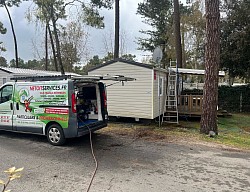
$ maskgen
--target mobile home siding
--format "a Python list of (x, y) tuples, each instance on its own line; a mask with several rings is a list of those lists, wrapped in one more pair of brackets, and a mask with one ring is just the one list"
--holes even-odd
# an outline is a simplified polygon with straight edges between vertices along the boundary
[(4, 71), (0, 70), (0, 85), (1, 87), (4, 83), (4, 79), (6, 79), (6, 82), (9, 82), (10, 80), (10, 78), (12, 74), (10, 73), (8, 73)]
[[(90, 75), (123, 75), (137, 79), (134, 81), (128, 82), (124, 82), (124, 86), (122, 86), (122, 83), (106, 82), (107, 88), (107, 93), (108, 111), (110, 116), (132, 117), (141, 118), (152, 119), (152, 69), (121, 62), (117, 62), (110, 64), (94, 70), (88, 73)], [(110, 83), (114, 85), (109, 86)]]

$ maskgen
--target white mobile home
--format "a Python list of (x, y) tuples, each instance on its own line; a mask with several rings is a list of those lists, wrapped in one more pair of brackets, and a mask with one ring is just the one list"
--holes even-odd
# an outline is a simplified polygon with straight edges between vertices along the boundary
[(166, 92), (166, 84), (167, 70), (156, 68), (152, 65), (140, 63), (132, 61), (122, 60), (124, 59), (118, 59), (103, 64), (89, 70), (88, 75), (122, 75), (137, 79), (135, 81), (125, 82), (123, 87), (121, 83), (114, 84), (110, 83), (106, 83), (107, 87), (107, 96), (108, 108), (109, 116), (124, 117), (130, 117), (138, 119), (153, 119), (164, 113), (163, 112), (163, 104), (165, 100)]
[[(4, 84), (5, 83), (10, 81), (10, 78), (18, 76), (36, 76), (53, 75), (61, 75), (61, 73), (56, 71), (50, 71), (36, 70), (28, 69), (18, 68), (0, 67), (0, 86)], [(64, 73), (67, 75), (78, 76), (78, 74), (72, 73), (66, 73), (68, 72)]]

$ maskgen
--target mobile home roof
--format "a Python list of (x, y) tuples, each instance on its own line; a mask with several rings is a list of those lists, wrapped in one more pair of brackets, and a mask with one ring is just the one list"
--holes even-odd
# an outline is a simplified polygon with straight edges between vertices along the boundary
[(127, 60), (119, 58), (119, 59), (112, 60), (107, 62), (94, 67), (88, 70), (88, 72), (94, 71), (95, 70), (109, 65), (117, 62), (121, 62), (133, 65), (142, 67), (150, 69), (153, 69), (158, 71), (167, 72), (167, 70), (165, 69), (157, 68), (150, 64), (147, 64), (134, 61)]
[[(15, 76), (22, 75), (47, 75), (45, 74), (50, 75), (61, 75), (61, 73), (56, 71), (52, 71), (36, 70), (28, 69), (18, 68), (2, 67), (0, 67), (0, 71), (1, 70), (3, 71), (11, 74), (12, 72)], [(65, 72), (65, 75), (79, 76), (79, 74), (67, 72)]]
[[(88, 70), (90, 72), (103, 67), (107, 66), (116, 62), (121, 62), (125, 63), (142, 67), (150, 69), (152, 69), (163, 72), (168, 72), (170, 69), (157, 68), (152, 65), (148, 64), (146, 64), (138, 62), (126, 60), (119, 58), (120, 59), (112, 60), (107, 62), (94, 67)], [(203, 75), (205, 74), (205, 70), (195, 69), (178, 68), (178, 73), (183, 74)], [(219, 71), (219, 76), (225, 76), (225, 72), (223, 71)]]
[[(178, 73), (183, 74), (198, 75), (203, 75), (205, 74), (205, 70), (195, 69), (178, 68)], [(219, 71), (219, 76), (225, 76), (225, 72), (223, 71)]]

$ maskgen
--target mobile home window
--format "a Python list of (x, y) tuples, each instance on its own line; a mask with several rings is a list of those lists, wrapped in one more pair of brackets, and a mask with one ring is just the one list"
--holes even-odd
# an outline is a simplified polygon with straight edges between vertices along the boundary
[(164, 81), (163, 77), (160, 77), (159, 80), (159, 94), (158, 92), (159, 96), (162, 96), (163, 94), (163, 92), (164, 88), (163, 90), (164, 86), (164, 82), (163, 79)]
[(7, 81), (7, 79), (5, 78), (3, 78), (3, 83), (4, 85)]

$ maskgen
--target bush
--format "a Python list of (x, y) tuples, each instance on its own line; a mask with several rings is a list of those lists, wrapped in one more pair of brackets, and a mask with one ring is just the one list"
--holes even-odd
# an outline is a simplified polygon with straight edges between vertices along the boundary
[(224, 86), (219, 87), (218, 93), (219, 107), (226, 110), (230, 112), (250, 112), (250, 98), (249, 100), (250, 94), (250, 85), (247, 85), (243, 86), (238, 86), (234, 87)]

